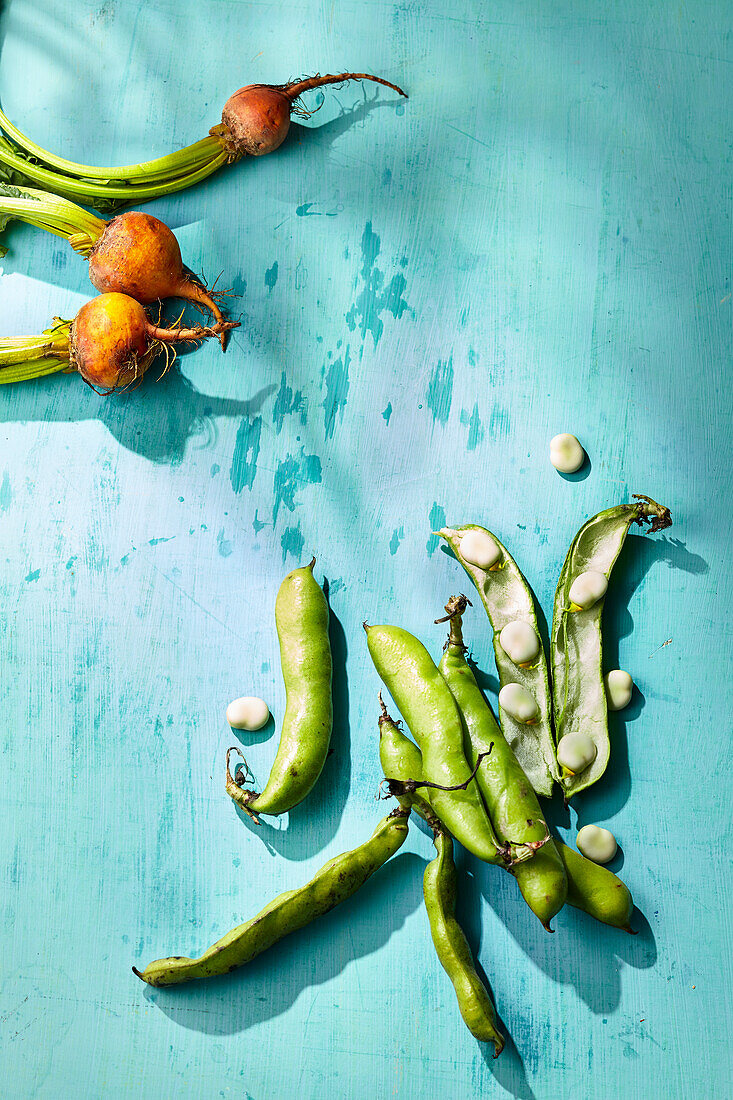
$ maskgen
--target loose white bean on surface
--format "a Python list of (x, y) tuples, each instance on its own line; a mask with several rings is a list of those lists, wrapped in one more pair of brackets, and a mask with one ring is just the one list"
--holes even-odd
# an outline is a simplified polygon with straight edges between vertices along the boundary
[(470, 564), (483, 569), (490, 569), (500, 560), (501, 551), (494, 540), (488, 533), (482, 530), (469, 530), (462, 535), (459, 548), (461, 556)]
[(552, 438), (550, 442), (550, 460), (553, 466), (561, 473), (573, 473), (581, 468), (585, 460), (586, 455), (582, 446), (576, 437), (569, 433), (561, 433)]
[(623, 709), (630, 703), (633, 691), (633, 680), (629, 673), (623, 670), (617, 669), (608, 672), (605, 677), (607, 705), (609, 710), (616, 711)]
[(583, 610), (587, 610), (596, 604), (606, 593), (608, 586), (608, 580), (604, 574), (594, 570), (591, 570), (580, 574), (573, 582), (568, 593), (571, 603)]
[(598, 863), (607, 863), (613, 858), (617, 851), (617, 843), (613, 834), (607, 829), (593, 825), (586, 825), (579, 830), (576, 840), (578, 850), (591, 861)]
[(540, 652), (540, 641), (536, 631), (530, 623), (520, 620), (505, 624), (499, 635), (499, 642), (503, 650), (516, 665), (526, 665), (535, 661)]
[(260, 697), (240, 697), (229, 704), (226, 711), (226, 718), (232, 728), (250, 731), (255, 731), (263, 727), (268, 721), (270, 714), (268, 706)]
[(574, 774), (581, 772), (592, 763), (597, 754), (597, 748), (592, 739), (580, 731), (568, 734), (561, 738), (557, 745), (557, 760), (561, 766)]
[(512, 717), (519, 722), (530, 723), (538, 717), (539, 709), (536, 700), (524, 686), (517, 683), (510, 683), (502, 686), (498, 697), (499, 705)]

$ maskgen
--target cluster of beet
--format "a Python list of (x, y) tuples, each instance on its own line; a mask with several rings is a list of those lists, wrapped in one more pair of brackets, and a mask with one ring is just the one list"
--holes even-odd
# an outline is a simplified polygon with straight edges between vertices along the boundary
[[(68, 329), (68, 367), (77, 371), (87, 383), (102, 393), (127, 388), (136, 383), (161, 352), (169, 363), (175, 344), (217, 337), (225, 349), (227, 333), (239, 323), (225, 319), (218, 302), (222, 293), (208, 290), (202, 280), (185, 267), (178, 242), (170, 228), (154, 216), (130, 210), (100, 224), (101, 232), (87, 252), (90, 280), (100, 294), (81, 308)], [(296, 104), (300, 96), (311, 89), (352, 79), (372, 80), (406, 94), (394, 85), (368, 74), (343, 74), (312, 77), (283, 86), (251, 85), (238, 90), (225, 104), (220, 125), (211, 130), (232, 163), (244, 156), (259, 156), (277, 149), (287, 136), (292, 113), (306, 113)], [(144, 307), (168, 298), (186, 299), (212, 314), (209, 325), (162, 327), (151, 320)], [(63, 194), (71, 178), (46, 172), (37, 180)], [(29, 163), (26, 172), (32, 176), (33, 166)], [(70, 164), (55, 158), (57, 164)]]

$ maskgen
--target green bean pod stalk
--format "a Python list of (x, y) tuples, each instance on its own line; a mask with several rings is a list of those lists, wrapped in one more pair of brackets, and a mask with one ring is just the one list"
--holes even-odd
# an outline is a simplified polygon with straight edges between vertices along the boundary
[(369, 651), (378, 674), (390, 692), (407, 725), (422, 751), (423, 766), (430, 804), (439, 818), (462, 845), (485, 862), (506, 865), (512, 857), (496, 837), (464, 750), (462, 721), (455, 702), (443, 678), (422, 643), (403, 628), (384, 625), (365, 625)]
[(196, 959), (176, 956), (151, 962), (142, 972), (133, 966), (134, 973), (151, 986), (167, 986), (224, 974), (246, 964), (289, 934), (296, 931), (322, 916), (357, 892), (364, 884), (403, 844), (408, 832), (409, 809), (398, 808), (380, 822), (372, 836), (366, 843), (327, 862), (310, 881), (300, 888), (282, 893), (250, 920), (236, 927)]
[(564, 745), (581, 746), (580, 765), (563, 769), (562, 783), (566, 800), (595, 783), (605, 772), (610, 756), (606, 693), (603, 672), (601, 619), (609, 578), (632, 524), (649, 525), (649, 534), (666, 529), (672, 522), (669, 510), (645, 496), (634, 494), (636, 503), (619, 505), (602, 511), (587, 521), (573, 539), (564, 562), (555, 595), (551, 638), (553, 703), (558, 759), (564, 759)]
[[(69, 200), (32, 188), (21, 189), (0, 183), (0, 229), (11, 219), (20, 220), (64, 238), (76, 252), (88, 260), (90, 282), (101, 293), (123, 293), (144, 304), (174, 297), (190, 301), (199, 307), (210, 310), (216, 321), (224, 325), (225, 319), (215, 297), (207, 291), (201, 280), (184, 267), (179, 245), (174, 234), (165, 223), (150, 215), (135, 211), (126, 212), (108, 221), (99, 218)], [(222, 346), (227, 331), (237, 324), (230, 324), (221, 331)]]
[(610, 870), (587, 859), (578, 852), (558, 840), (556, 844), (566, 869), (568, 881), (567, 903), (601, 922), (623, 930), (631, 934), (636, 934), (630, 923), (634, 905), (632, 895), (624, 883)]
[(455, 915), (457, 895), (457, 876), (453, 856), (453, 842), (446, 830), (439, 829), (434, 832), (434, 843), (437, 855), (428, 865), (424, 873), (423, 887), (424, 901), (429, 920), (432, 939), (439, 961), (453, 984), (461, 1016), (472, 1035), (479, 1041), (493, 1043), (494, 1057), (498, 1057), (505, 1045), (505, 1039), (498, 1027), (494, 1006), (489, 993), (477, 972), (468, 941)]
[(435, 623), (450, 621), (450, 632), (439, 668), (455, 700), (464, 722), (465, 742), (470, 763), (475, 767), (480, 754), (485, 753), (488, 745), (494, 746), (477, 769), (477, 781), (497, 837), (519, 852), (524, 845), (533, 857), (510, 868), (526, 902), (549, 932), (551, 919), (564, 905), (567, 894), (567, 880), (563, 863), (551, 838), (536, 795), (503, 734), (477, 683), (467, 659), (462, 630), (462, 616), (469, 602), (464, 595), (450, 598), (445, 608), (447, 614)]
[(24, 336), (0, 340), (0, 384), (25, 381), (60, 372), (78, 372), (89, 386), (102, 395), (132, 388), (139, 383), (155, 359), (162, 354), (165, 358), (164, 374), (175, 358), (175, 346), (182, 341), (197, 343), (209, 337), (218, 337), (229, 325), (164, 328), (151, 322), (140, 303), (126, 295), (112, 293), (101, 295), (82, 306), (72, 322), (56, 318), (52, 327), (39, 336)]
[[(547, 662), (539, 631), (535, 601), (530, 587), (508, 550), (492, 532), (474, 523), (453, 528), (445, 527), (436, 533), (446, 541), (475, 586), (492, 627), (495, 658), (502, 689), (499, 698), (499, 717), (503, 734), (535, 791), (542, 796), (550, 797), (559, 773), (554, 750), (551, 715), (551, 700)], [(529, 710), (524, 715), (515, 710), (506, 698), (506, 692), (519, 692)]]
[(231, 164), (246, 156), (260, 156), (276, 150), (287, 137), (292, 113), (307, 118), (311, 113), (300, 104), (300, 97), (309, 91), (325, 85), (340, 84), (350, 80), (367, 80), (383, 85), (406, 97), (406, 93), (396, 85), (373, 75), (361, 73), (340, 73), (301, 79), (282, 85), (249, 85), (236, 91), (224, 105), (221, 123), (213, 127), (208, 136), (172, 154), (153, 160), (125, 166), (103, 167), (80, 164), (55, 155), (33, 142), (0, 111), (0, 164), (0, 178), (11, 184), (22, 185), (34, 183), (48, 191), (89, 205), (100, 211), (115, 210), (131, 203), (139, 203), (189, 187), (205, 179), (226, 164)]
[(229, 764), (231, 748), (227, 754), (226, 789), (231, 798), (257, 822), (257, 813), (282, 814), (293, 808), (307, 796), (320, 776), (328, 753), (332, 729), (332, 661), (329, 637), (329, 608), (323, 591), (313, 576), (314, 559), (306, 566), (292, 571), (283, 580), (276, 599), (275, 616), (280, 646), (281, 665), (287, 700), (279, 745), (268, 781), (261, 793), (241, 787), (231, 774)]

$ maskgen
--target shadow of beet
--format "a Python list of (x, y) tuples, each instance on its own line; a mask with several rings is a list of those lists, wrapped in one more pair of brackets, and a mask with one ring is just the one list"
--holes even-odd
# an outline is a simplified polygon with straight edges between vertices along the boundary
[[(321, 167), (325, 169), (326, 155), (337, 140), (350, 129), (362, 122), (374, 111), (403, 112), (405, 102), (389, 89), (380, 89), (374, 84), (374, 95), (368, 96), (366, 82), (363, 86), (364, 99), (351, 107), (343, 109), (335, 118), (320, 125), (303, 126), (293, 119), (287, 140), (275, 155), (283, 159), (294, 159), (298, 168), (308, 169), (313, 178), (318, 178), (318, 160), (323, 160)], [(286, 193), (292, 202), (292, 187)], [(392, 98), (385, 99), (384, 92)], [(282, 179), (292, 179), (289, 174)]]
[(203, 436), (208, 446), (214, 443), (217, 433), (215, 417), (251, 417), (261, 409), (267, 399), (277, 388), (274, 383), (262, 388), (248, 400), (214, 397), (201, 392), (174, 367), (158, 380), (155, 364), (138, 387), (120, 394), (101, 396), (85, 385), (78, 376), (61, 374), (2, 388), (0, 395), (0, 422), (27, 421), (50, 423), (73, 423), (84, 420), (99, 420), (122, 447), (159, 465), (179, 465), (183, 460), (188, 442), (193, 438)]
[[(337, 976), (351, 963), (380, 949), (422, 902), (421, 879), (425, 861), (411, 853), (401, 853), (388, 862), (351, 898), (315, 922), (288, 936), (246, 966), (225, 976), (169, 988), (143, 987), (145, 999), (182, 1027), (215, 1035), (234, 1034), (280, 1015), (289, 1009), (306, 989), (324, 984)], [(261, 899), (247, 907), (254, 911)], [(352, 928), (358, 927), (358, 936), (353, 934)]]

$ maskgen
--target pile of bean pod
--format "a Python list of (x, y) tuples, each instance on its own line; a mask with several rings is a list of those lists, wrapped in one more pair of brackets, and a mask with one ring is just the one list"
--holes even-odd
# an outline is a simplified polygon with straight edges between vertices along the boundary
[[(608, 713), (631, 699), (626, 684), (603, 676), (601, 617), (610, 574), (633, 522), (656, 532), (672, 524), (669, 511), (647, 497), (636, 495), (634, 502), (606, 509), (586, 522), (571, 543), (557, 584), (548, 661), (540, 634), (532, 591), (506, 547), (488, 530), (473, 523), (439, 531), (472, 581), (490, 622), (500, 683), (498, 722), (483, 695), (467, 657), (462, 620), (471, 602), (465, 595), (451, 596), (436, 623), (448, 622), (450, 632), (437, 666), (421, 641), (399, 626), (364, 624), (370, 658), (414, 739), (390, 716), (380, 693), (379, 754), (386, 790), (398, 803), (364, 844), (331, 860), (304, 886), (280, 895), (253, 918), (233, 929), (197, 958), (175, 956), (157, 960), (135, 973), (149, 985), (166, 986), (230, 972), (352, 896), (403, 844), (413, 810), (432, 829), (436, 856), (425, 868), (423, 892), (435, 953), (452, 982), (463, 1021), (477, 1040), (492, 1044), (497, 1057), (505, 1045), (491, 997), (476, 969), (466, 937), (455, 918), (457, 879), (453, 855), (455, 840), (476, 858), (504, 869), (515, 878), (523, 899), (545, 928), (566, 903), (604, 923), (631, 933), (633, 899), (626, 885), (603, 865), (615, 852), (591, 833), (586, 857), (551, 834), (539, 801), (559, 784), (566, 801), (602, 778), (610, 756)], [(313, 574), (315, 560), (285, 576), (277, 597), (275, 615), (287, 701), (278, 750), (267, 784), (259, 793), (244, 785), (247, 765), (232, 774), (227, 752), (226, 791), (249, 816), (286, 813), (305, 798), (320, 777), (330, 743), (332, 719), (328, 604)]]

